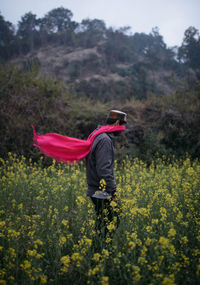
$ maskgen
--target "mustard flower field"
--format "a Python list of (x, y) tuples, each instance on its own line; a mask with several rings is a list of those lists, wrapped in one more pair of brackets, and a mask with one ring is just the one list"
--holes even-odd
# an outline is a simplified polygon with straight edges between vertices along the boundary
[(120, 223), (117, 229), (115, 218), (108, 226), (109, 233), (104, 240), (95, 232), (95, 214), (93, 204), (86, 195), (87, 190), (84, 163), (77, 165), (70, 165), (58, 164), (53, 161), (51, 166), (47, 168), (42, 168), (42, 161), (37, 163), (9, 154), (8, 160), (0, 159), (0, 284), (100, 284), (104, 285), (113, 284), (161, 284), (165, 285), (176, 284), (200, 284), (200, 161), (191, 161), (189, 157), (181, 161), (168, 162), (164, 159), (158, 159), (148, 167), (142, 162), (136, 159), (132, 161), (127, 159), (116, 165), (115, 174), (118, 187), (118, 198), (111, 202), (114, 211), (118, 211), (120, 218)]

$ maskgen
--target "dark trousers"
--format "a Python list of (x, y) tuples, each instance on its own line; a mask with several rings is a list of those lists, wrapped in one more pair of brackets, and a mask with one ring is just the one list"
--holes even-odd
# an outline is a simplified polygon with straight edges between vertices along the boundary
[(107, 227), (113, 220), (115, 216), (117, 220), (116, 223), (117, 228), (119, 224), (119, 210), (116, 211), (110, 204), (112, 200), (110, 199), (100, 199), (91, 197), (91, 199), (95, 207), (96, 217), (96, 223), (95, 227), (96, 231), (97, 232), (99, 237), (101, 237), (105, 238), (109, 232), (109, 237), (113, 238), (112, 237), (113, 231), (110, 232)]

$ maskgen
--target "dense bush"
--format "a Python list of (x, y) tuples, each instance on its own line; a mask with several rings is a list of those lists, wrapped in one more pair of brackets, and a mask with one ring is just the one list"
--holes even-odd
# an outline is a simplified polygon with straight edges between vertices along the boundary
[(86, 139), (89, 134), (96, 126), (98, 122), (102, 122), (106, 113), (106, 106), (99, 103), (94, 104), (88, 99), (83, 97), (79, 98), (76, 97), (71, 86), (67, 86), (53, 78), (49, 79), (41, 77), (37, 74), (37, 70), (30, 72), (22, 71), (15, 67), (5, 66), (0, 68), (0, 102), (1, 106), (0, 115), (0, 133), (1, 155), (5, 156), (9, 150), (19, 154), (24, 154), (29, 157), (32, 156), (37, 156), (32, 146), (32, 124), (40, 133), (51, 132), (57, 132), (65, 135), (81, 137)]
[(11, 66), (5, 66), (0, 68), (0, 102), (1, 106), (0, 115), (0, 138), (1, 156), (6, 156), (9, 151), (24, 155), (36, 159), (40, 153), (32, 146), (32, 130), (31, 126), (34, 125), (37, 132), (41, 133), (52, 132), (56, 132), (65, 135), (86, 139), (90, 133), (95, 129), (98, 124), (104, 124), (109, 109), (120, 109), (128, 113), (128, 119), (127, 130), (121, 137), (117, 139), (116, 150), (117, 158), (121, 159), (127, 154), (151, 162), (158, 154), (170, 156), (184, 156), (187, 151), (192, 158), (199, 157), (200, 133), (199, 97), (200, 91), (200, 85), (196, 85), (196, 88), (162, 97), (150, 97), (144, 101), (138, 101), (132, 98), (125, 103), (122, 101), (112, 101), (105, 104), (88, 98), (83, 93), (81, 97), (77, 96), (72, 85), (67, 85), (54, 78), (45, 78), (39, 75), (36, 68), (31, 72), (23, 71)]

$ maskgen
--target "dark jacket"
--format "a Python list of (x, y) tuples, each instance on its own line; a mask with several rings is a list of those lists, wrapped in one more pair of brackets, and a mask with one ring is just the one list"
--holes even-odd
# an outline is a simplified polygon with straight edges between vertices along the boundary
[(114, 175), (114, 150), (112, 138), (113, 135), (109, 133), (102, 133), (97, 136), (94, 141), (91, 150), (86, 159), (86, 170), (88, 187), (87, 196), (92, 196), (95, 192), (99, 190), (100, 183), (99, 183), (101, 179), (104, 179), (106, 183), (106, 192), (107, 192), (113, 195), (116, 190), (116, 187)]

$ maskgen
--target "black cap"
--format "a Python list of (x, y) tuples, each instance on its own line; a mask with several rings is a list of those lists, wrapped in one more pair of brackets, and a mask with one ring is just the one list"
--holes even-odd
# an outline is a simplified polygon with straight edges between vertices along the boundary
[(111, 110), (108, 116), (107, 121), (112, 120), (114, 121), (119, 120), (121, 124), (126, 124), (127, 122), (127, 114), (118, 110)]

